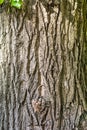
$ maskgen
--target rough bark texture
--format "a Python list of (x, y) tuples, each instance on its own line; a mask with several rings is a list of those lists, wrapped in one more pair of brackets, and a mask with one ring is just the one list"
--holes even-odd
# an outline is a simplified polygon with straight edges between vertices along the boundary
[(86, 93), (87, 95), (86, 78), (86, 72), (85, 59), (83, 56), (85, 55), (84, 51), (85, 45), (85, 23), (83, 19), (85, 12), (82, 8), (86, 5), (80, 1), (70, 0), (64, 0), (60, 2), (56, 0), (52, 2), (48, 0), (42, 0), (38, 1), (34, 0), (29, 0), (24, 6), (22, 11), (10, 8), (8, 11), (2, 7), (0, 7), (0, 70), (0, 130), (87, 130), (87, 106), (86, 99), (87, 101)]

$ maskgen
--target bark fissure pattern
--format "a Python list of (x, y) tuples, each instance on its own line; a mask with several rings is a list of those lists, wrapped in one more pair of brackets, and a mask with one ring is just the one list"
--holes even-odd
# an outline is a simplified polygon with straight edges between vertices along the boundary
[[(20, 11), (13, 9), (9, 10), (9, 13), (4, 12), (6, 11), (1, 12), (0, 17), (0, 53), (0, 130), (74, 130), (78, 130), (79, 124), (82, 125), (83, 117), (87, 114), (86, 110), (87, 110), (86, 100), (85, 96), (87, 91), (86, 84), (86, 79), (83, 66), (85, 67), (83, 58), (84, 52), (84, 43), (83, 36), (82, 32), (85, 24), (82, 19), (83, 17), (82, 12), (82, 8), (83, 4), (84, 3), (72, 0), (68, 1), (66, 0), (60, 3), (56, 1), (52, 2), (47, 0), (40, 0), (35, 1), (29, 0), (29, 7), (25, 5), (24, 11)], [(85, 125), (82, 129), (86, 129)]]

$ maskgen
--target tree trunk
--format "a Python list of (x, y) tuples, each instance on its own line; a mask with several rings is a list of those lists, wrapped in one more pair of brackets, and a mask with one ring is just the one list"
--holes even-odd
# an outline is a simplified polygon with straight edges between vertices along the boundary
[(17, 10), (13, 8), (4, 7), (6, 8), (0, 7), (0, 44), (0, 130), (87, 130), (87, 100), (86, 96), (87, 92), (86, 81), (86, 77), (85, 52), (85, 34), (86, 30), (85, 29), (86, 25), (84, 21), (85, 11), (82, 10), (85, 5), (85, 3), (72, 0), (60, 2), (56, 1), (52, 2), (48, 0), (42, 0), (38, 1), (34, 0), (29, 0), (26, 4), (25, 2), (22, 10)]

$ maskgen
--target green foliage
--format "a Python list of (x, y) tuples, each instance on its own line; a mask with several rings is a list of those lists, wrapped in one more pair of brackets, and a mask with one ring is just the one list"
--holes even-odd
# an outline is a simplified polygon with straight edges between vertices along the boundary
[(11, 0), (11, 6), (15, 7), (19, 9), (21, 9), (22, 5), (22, 0)]
[(0, 0), (0, 4), (3, 4), (4, 2), (4, 0)]

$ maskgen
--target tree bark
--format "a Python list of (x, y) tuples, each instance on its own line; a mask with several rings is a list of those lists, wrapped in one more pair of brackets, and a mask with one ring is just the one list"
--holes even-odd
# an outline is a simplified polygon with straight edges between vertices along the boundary
[(47, 0), (42, 0), (38, 1), (34, 0), (30, 0), (25, 3), (22, 10), (17, 10), (13, 8), (7, 8), (0, 7), (1, 12), (0, 17), (0, 65), (0, 130), (81, 130), (87, 130), (87, 100), (86, 93), (87, 95), (86, 78), (86, 68), (85, 55), (87, 50), (86, 47), (86, 41), (85, 37), (86, 29), (85, 31), (86, 23), (84, 22), (85, 16), (85, 11), (83, 11), (83, 7), (85, 6), (85, 2), (66, 0), (61, 2), (56, 0), (54, 2)]

